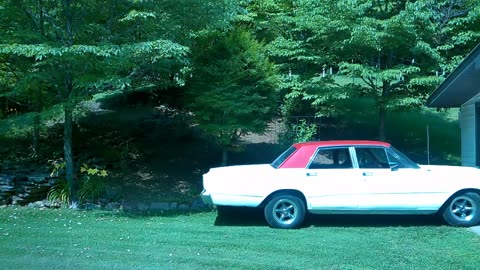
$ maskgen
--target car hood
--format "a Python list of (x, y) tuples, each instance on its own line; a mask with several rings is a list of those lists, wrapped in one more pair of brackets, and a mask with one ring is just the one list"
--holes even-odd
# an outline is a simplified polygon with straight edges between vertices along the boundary
[(464, 179), (473, 180), (480, 182), (480, 169), (474, 167), (458, 166), (436, 165), (420, 165), (421, 169), (441, 176), (440, 178), (448, 178), (453, 180), (459, 181)]
[(478, 168), (474, 167), (459, 166), (441, 165), (420, 165), (421, 168), (425, 170), (432, 171), (448, 171), (461, 172), (476, 173), (480, 173), (480, 171)]

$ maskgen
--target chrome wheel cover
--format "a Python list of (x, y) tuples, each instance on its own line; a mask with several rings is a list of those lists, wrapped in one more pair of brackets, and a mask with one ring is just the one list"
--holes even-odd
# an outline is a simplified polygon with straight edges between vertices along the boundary
[(454, 199), (451, 203), (449, 207), (451, 213), (454, 218), (458, 220), (463, 222), (472, 220), (477, 214), (477, 206), (474, 200), (466, 196), (459, 196)]
[(297, 216), (297, 206), (292, 200), (286, 199), (280, 199), (274, 204), (273, 209), (273, 216), (277, 222), (284, 224), (290, 224), (295, 221), (295, 220)]

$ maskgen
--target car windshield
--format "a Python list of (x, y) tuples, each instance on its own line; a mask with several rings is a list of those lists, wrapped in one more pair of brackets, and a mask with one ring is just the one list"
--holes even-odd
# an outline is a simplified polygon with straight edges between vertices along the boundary
[(277, 168), (290, 156), (291, 156), (291, 154), (297, 150), (296, 148), (292, 146), (292, 147), (289, 148), (276, 158), (271, 164), (272, 167)]
[(397, 164), (400, 165), (404, 165), (399, 167), (403, 168), (420, 168), (420, 166), (405, 155), (401, 152), (392, 146), (391, 145), (388, 149), (389, 154), (391, 155), (398, 160), (401, 164)]

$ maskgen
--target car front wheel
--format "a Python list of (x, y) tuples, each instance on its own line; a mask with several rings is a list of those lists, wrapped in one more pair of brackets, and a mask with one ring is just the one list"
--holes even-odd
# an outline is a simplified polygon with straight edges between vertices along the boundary
[(274, 228), (289, 229), (298, 228), (302, 224), (305, 217), (305, 205), (302, 199), (298, 198), (297, 196), (287, 195), (277, 195), (270, 200), (265, 207), (264, 212), (266, 220), (270, 226)]
[(466, 227), (478, 225), (480, 222), (480, 195), (473, 192), (470, 192), (457, 195), (450, 200), (449, 201), (444, 209), (443, 213), (443, 217), (446, 222), (451, 225), (456, 226), (461, 226)]

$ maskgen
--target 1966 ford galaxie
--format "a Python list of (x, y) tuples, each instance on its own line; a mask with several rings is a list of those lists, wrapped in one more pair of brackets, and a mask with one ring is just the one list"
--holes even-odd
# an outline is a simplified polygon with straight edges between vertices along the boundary
[(265, 218), (270, 226), (276, 228), (298, 228), (302, 223), (307, 212), (314, 214), (432, 214), (439, 213), (447, 223), (457, 226), (472, 226), (480, 223), (480, 170), (476, 168), (453, 166), (428, 166), (416, 164), (388, 143), (376, 141), (320, 141), (294, 144), (270, 164), (234, 166), (213, 168), (203, 176), (204, 189), (201, 196), (205, 203), (220, 206), (260, 207), (264, 209)]

